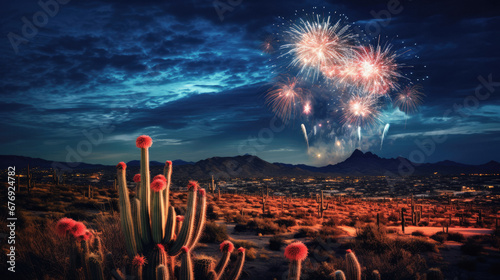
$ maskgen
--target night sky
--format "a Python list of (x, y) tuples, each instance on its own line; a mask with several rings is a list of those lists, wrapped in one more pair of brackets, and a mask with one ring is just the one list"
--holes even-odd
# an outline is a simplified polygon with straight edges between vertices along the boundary
[[(0, 44), (1, 141), (0, 154), (28, 156), (60, 161), (75, 160), (91, 163), (113, 164), (139, 158), (139, 152), (135, 145), (135, 137), (144, 134), (152, 136), (151, 159), (161, 161), (168, 159), (195, 161), (215, 156), (232, 156), (249, 153), (271, 162), (299, 163), (321, 165), (342, 161), (357, 147), (384, 157), (401, 156), (415, 160), (422, 154), (426, 163), (448, 159), (465, 163), (478, 164), (500, 159), (500, 51), (500, 4), (496, 1), (399, 1), (341, 1), (238, 0), (230, 1), (176, 1), (128, 0), (116, 1), (72, 0), (65, 4), (58, 4), (58, 11), (45, 18), (36, 0), (2, 1), (1, 18), (2, 38)], [(307, 16), (313, 11), (320, 14), (344, 15), (361, 30), (370, 31), (365, 39), (375, 45), (379, 39), (402, 53), (401, 62), (408, 66), (402, 70), (413, 82), (422, 85), (426, 97), (417, 114), (407, 115), (391, 106), (385, 106), (383, 120), (363, 136), (365, 143), (345, 147), (340, 154), (334, 151), (334, 135), (337, 119), (329, 116), (325, 98), (315, 99), (313, 116), (297, 115), (283, 127), (266, 104), (265, 97), (278, 76), (276, 64), (283, 64), (278, 57), (280, 25)], [(277, 54), (263, 53), (262, 44), (272, 33)], [(301, 123), (305, 124), (311, 137), (309, 154), (301, 130)], [(436, 149), (420, 153), (418, 143), (431, 141)], [(382, 149), (380, 145), (380, 132), (386, 123), (391, 124)], [(40, 26), (35, 33), (22, 25), (32, 24), (34, 15)], [(355, 141), (356, 135), (345, 131), (341, 137)], [(321, 123), (317, 136), (312, 135), (312, 127)], [(326, 94), (323, 84), (317, 91), (322, 97)], [(377, 16), (391, 14), (389, 20)]]

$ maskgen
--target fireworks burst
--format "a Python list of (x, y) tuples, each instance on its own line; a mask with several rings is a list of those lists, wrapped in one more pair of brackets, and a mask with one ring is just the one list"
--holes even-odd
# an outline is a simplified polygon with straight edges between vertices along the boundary
[(364, 96), (354, 95), (350, 99), (344, 107), (343, 111), (343, 115), (342, 122), (346, 125), (361, 127), (365, 125), (370, 125), (379, 119), (380, 112), (377, 107), (377, 99), (370, 96)]
[(339, 70), (339, 74), (342, 78), (347, 79), (354, 85), (360, 88), (365, 92), (370, 94), (385, 95), (390, 91), (398, 88), (397, 79), (402, 77), (398, 70), (399, 66), (396, 61), (397, 55), (393, 52), (391, 50), (390, 46), (382, 47), (379, 44), (375, 49), (373, 46), (365, 47), (361, 47), (354, 51), (352, 59)]
[(266, 53), (270, 54), (274, 52), (275, 50), (275, 45), (277, 42), (276, 38), (274, 36), (270, 35), (266, 37), (266, 39), (262, 42), (261, 47), (263, 52)]
[(288, 31), (286, 33), (290, 38), (291, 43), (281, 46), (282, 49), (287, 50), (283, 55), (294, 55), (290, 65), (300, 67), (300, 72), (308, 75), (312, 73), (315, 78), (318, 74), (325, 65), (330, 65), (337, 64), (339, 61), (344, 60), (351, 49), (355, 36), (348, 31), (349, 25), (342, 26), (340, 20), (333, 25), (330, 24), (330, 17), (323, 19), (318, 15), (315, 21), (306, 21), (302, 19)]
[(311, 112), (311, 106), (309, 102), (308, 102), (304, 105), (303, 112), (304, 114), (309, 115)]
[(270, 91), (266, 96), (266, 102), (272, 109), (276, 116), (280, 118), (286, 123), (291, 117), (294, 111), (296, 101), (301, 99), (303, 89), (297, 86), (298, 81), (297, 78), (286, 78), (276, 83), (275, 89)]
[(417, 111), (419, 105), (421, 105), (423, 101), (423, 97), (426, 95), (422, 91), (422, 87), (419, 85), (412, 86), (408, 86), (403, 89), (396, 97), (394, 102), (397, 107), (408, 115)]

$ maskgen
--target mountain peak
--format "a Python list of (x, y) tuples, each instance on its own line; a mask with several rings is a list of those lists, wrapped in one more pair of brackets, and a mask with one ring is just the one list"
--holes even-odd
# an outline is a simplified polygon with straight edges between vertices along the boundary
[(355, 149), (351, 155), (350, 157), (362, 157), (364, 154), (361, 150), (357, 149)]

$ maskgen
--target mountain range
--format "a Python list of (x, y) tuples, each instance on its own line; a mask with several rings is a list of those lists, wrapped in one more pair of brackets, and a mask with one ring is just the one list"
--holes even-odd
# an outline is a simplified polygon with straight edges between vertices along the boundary
[[(394, 158), (382, 158), (370, 152), (363, 153), (359, 150), (355, 150), (350, 157), (340, 163), (319, 167), (310, 166), (301, 164), (297, 165), (278, 163), (271, 163), (252, 155), (247, 155), (231, 157), (214, 157), (196, 162), (191, 162), (180, 160), (173, 161), (174, 171), (173, 178), (190, 178), (197, 179), (208, 178), (212, 175), (217, 178), (226, 177), (252, 178), (265, 177), (287, 177), (310, 176), (378, 176), (387, 175), (391, 176), (410, 175), (430, 175), (435, 173), (445, 175), (472, 174), (483, 173), (494, 174), (500, 174), (500, 162), (492, 161), (479, 165), (471, 165), (454, 162), (450, 160), (432, 163), (415, 164), (402, 157)], [(0, 168), (5, 169), (9, 166), (14, 165), (18, 168), (25, 168), (28, 164), (32, 167), (51, 168), (54, 162), (41, 159), (18, 156), (0, 155)], [(108, 170), (115, 167), (97, 164), (75, 163), (73, 170), (85, 169)], [(164, 162), (150, 161), (151, 172), (161, 172)], [(133, 169), (137, 169), (140, 163), (137, 159), (126, 164)]]

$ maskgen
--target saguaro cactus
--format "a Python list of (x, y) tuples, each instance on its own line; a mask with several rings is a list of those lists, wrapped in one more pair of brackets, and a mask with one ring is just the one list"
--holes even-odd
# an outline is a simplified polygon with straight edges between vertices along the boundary
[(318, 217), (323, 217), (323, 212), (329, 209), (329, 205), (327, 202), (325, 207), (324, 202), (324, 195), (323, 190), (321, 190), (321, 194), (318, 198), (317, 196), (318, 209)]

